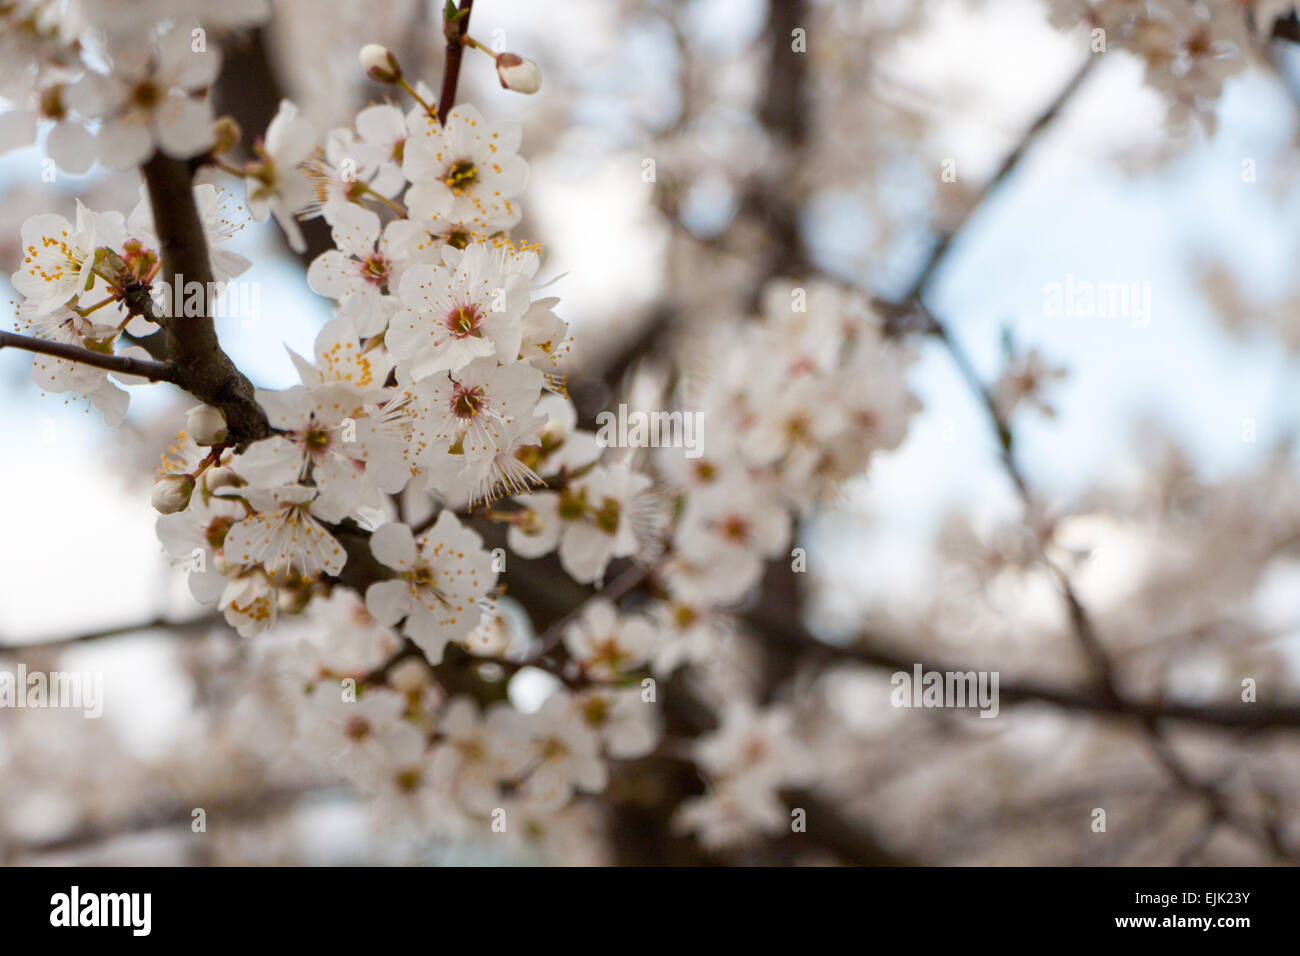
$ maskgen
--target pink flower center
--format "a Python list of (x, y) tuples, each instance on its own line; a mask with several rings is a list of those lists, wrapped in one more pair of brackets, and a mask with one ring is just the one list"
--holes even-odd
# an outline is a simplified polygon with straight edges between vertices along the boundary
[(484, 393), (481, 387), (466, 387), (456, 383), (451, 399), (452, 413), (457, 417), (463, 419), (472, 419), (482, 410), (484, 403)]
[(361, 261), (360, 271), (364, 280), (378, 286), (385, 284), (388, 280), (390, 273), (390, 264), (386, 257), (378, 253), (373, 253)]
[(455, 307), (448, 313), (445, 324), (455, 338), (481, 337), (480, 325), (482, 320), (478, 307), (472, 304), (463, 304)]
[(719, 532), (726, 538), (742, 544), (748, 537), (749, 529), (747, 521), (739, 515), (729, 515), (717, 524)]

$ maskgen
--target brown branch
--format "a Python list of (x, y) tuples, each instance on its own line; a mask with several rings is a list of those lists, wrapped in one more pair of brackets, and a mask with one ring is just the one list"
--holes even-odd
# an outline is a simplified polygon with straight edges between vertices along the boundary
[(240, 446), (273, 434), (265, 413), (255, 401), (253, 386), (222, 349), (216, 335), (208, 293), (214, 285), (205, 236), (192, 193), (192, 170), (187, 163), (158, 153), (142, 167), (161, 246), (164, 275), (173, 287), (185, 291), (198, 282), (202, 298), (201, 314), (173, 316), (156, 313), (146, 288), (127, 301), (132, 310), (156, 320), (165, 330), (169, 356), (178, 370), (176, 383), (200, 400), (224, 412), (232, 445)]
[(900, 855), (879, 842), (874, 835), (844, 817), (841, 811), (828, 800), (808, 789), (782, 791), (781, 796), (788, 806), (803, 809), (806, 814), (806, 832), (786, 835), (782, 841), (790, 850), (802, 849), (802, 843), (806, 840), (830, 851), (846, 862), (861, 866), (918, 866), (917, 860)]
[(657, 566), (634, 562), (614, 579), (610, 584), (596, 591), (586, 600), (580, 603), (569, 612), (548, 626), (540, 637), (540, 646), (530, 660), (537, 660), (543, 657), (562, 642), (566, 628), (580, 616), (589, 601), (598, 598), (603, 598), (615, 603), (633, 591), (647, 580), (657, 570)]
[(336, 799), (347, 795), (333, 784), (307, 784), (263, 790), (232, 797), (211, 795), (197, 796), (191, 801), (139, 809), (134, 817), (109, 823), (90, 823), (50, 840), (27, 842), (16, 841), (6, 844), (0, 840), (0, 858), (10, 863), (20, 858), (44, 854), (74, 852), (92, 848), (112, 839), (142, 835), (160, 830), (186, 827), (186, 836), (200, 842), (211, 839), (208, 831), (194, 833), (189, 828), (193, 820), (193, 811), (199, 807), (205, 810), (207, 824), (214, 832), (226, 826), (257, 822), (281, 812), (290, 812), (308, 801)]
[(940, 236), (901, 302), (905, 305), (919, 299), (924, 293), (958, 237), (970, 222), (974, 215), (1018, 167), (1029, 150), (1073, 96), (1094, 67), (1098, 57), (1091, 54), (1075, 72), (1071, 78), (1033, 122), (1010, 153), (1006, 156), (996, 172), (985, 184), (954, 226)]
[(1271, 39), (1287, 41), (1294, 43), (1300, 43), (1300, 19), (1294, 11), (1275, 21), (1272, 27), (1271, 34)]
[(97, 352), (72, 344), (34, 338), (10, 332), (0, 332), (0, 349), (7, 347), (20, 349), (98, 368), (111, 372), (142, 377), (154, 382), (178, 382), (178, 370), (170, 364), (118, 355)]
[[(1134, 699), (1124, 695), (1062, 687), (1029, 679), (999, 680), (999, 704), (1045, 704), (1062, 710), (1143, 722), (1167, 720), (1196, 724), (1204, 727), (1229, 731), (1295, 730), (1300, 727), (1300, 702), (1275, 704), (1255, 703), (1233, 704)], [(798, 630), (771, 631), (765, 636), (791, 645), (804, 660), (824, 665), (851, 664), (887, 670), (909, 672), (919, 662), (929, 671), (966, 673), (977, 669), (948, 661), (918, 661), (915, 656), (886, 648), (875, 636), (868, 635), (855, 644), (833, 645), (820, 641), (809, 632)]]
[(438, 120), (440, 125), (445, 125), (447, 117), (454, 104), (456, 95), (464, 48), (463, 38), (467, 36), (473, 0), (460, 0), (459, 7), (460, 15), (455, 21), (444, 19), (444, 34), (447, 41), (441, 90), (438, 105)]
[(77, 645), (110, 638), (157, 630), (176, 632), (196, 631), (219, 626), (226, 626), (221, 613), (213, 612), (184, 620), (173, 620), (161, 617), (149, 620), (114, 626), (46, 640), (32, 640), (17, 644), (6, 643), (0, 639), (0, 653), (27, 652), (36, 652), (65, 649)]

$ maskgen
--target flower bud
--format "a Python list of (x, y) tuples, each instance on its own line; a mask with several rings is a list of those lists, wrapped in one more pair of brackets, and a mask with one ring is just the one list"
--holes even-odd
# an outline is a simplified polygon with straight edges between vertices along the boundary
[(238, 144), (242, 136), (242, 130), (238, 123), (232, 116), (224, 115), (216, 120), (213, 127), (214, 146), (212, 152), (216, 154), (222, 154), (230, 151)]
[(243, 484), (242, 480), (238, 477), (232, 469), (222, 466), (211, 467), (204, 471), (200, 479), (205, 492), (209, 495), (217, 493), (220, 489), (228, 487), (237, 487)]
[(379, 82), (387, 84), (396, 84), (402, 77), (402, 72), (393, 54), (385, 47), (378, 44), (367, 44), (360, 50), (360, 62), (367, 75)]
[(205, 404), (190, 409), (187, 416), (186, 431), (199, 446), (211, 446), (224, 442), (228, 434), (226, 421), (223, 411)]
[(161, 514), (173, 514), (184, 510), (188, 505), (195, 486), (195, 479), (190, 474), (166, 474), (156, 480), (152, 494), (152, 505)]
[(496, 58), (496, 66), (502, 88), (529, 95), (535, 93), (540, 89), (541, 77), (539, 68), (535, 62), (512, 53), (500, 53)]

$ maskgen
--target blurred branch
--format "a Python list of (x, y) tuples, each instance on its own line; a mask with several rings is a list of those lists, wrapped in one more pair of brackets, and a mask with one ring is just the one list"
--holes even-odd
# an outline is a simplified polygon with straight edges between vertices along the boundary
[(191, 803), (153, 807), (125, 820), (84, 826), (55, 839), (32, 842), (0, 842), (0, 860), (11, 861), (20, 856), (24, 856), (84, 850), (113, 839), (152, 832), (159, 829), (186, 827), (186, 835), (196, 841), (212, 840), (210, 832), (193, 833), (189, 828), (193, 821), (193, 810), (201, 808), (205, 811), (207, 824), (217, 826), (255, 822), (283, 811), (292, 810), (308, 798), (320, 799), (344, 793), (337, 786), (309, 786), (286, 787), (241, 795), (237, 798), (221, 797), (197, 798)]
[(212, 612), (191, 619), (173, 620), (161, 617), (129, 624), (115, 626), (44, 641), (29, 641), (17, 644), (0, 643), (0, 654), (15, 652), (35, 652), (51, 650), (63, 650), (76, 645), (148, 631), (165, 631), (173, 633), (183, 633), (202, 630), (219, 626), (226, 627), (222, 614)]
[[(1148, 722), (1158, 720), (1182, 721), (1223, 730), (1289, 730), (1300, 728), (1300, 702), (1275, 704), (1259, 703), (1221, 704), (1158, 700), (1138, 700), (1118, 693), (1092, 692), (1025, 679), (999, 680), (998, 701), (1003, 704), (1045, 704), (1067, 711)], [(856, 644), (834, 645), (823, 642), (805, 630), (768, 630), (766, 637), (791, 645), (803, 659), (811, 663), (830, 664), (854, 664), (878, 669), (909, 672), (919, 662), (927, 669), (940, 672), (967, 673), (978, 669), (948, 661), (917, 661), (916, 655), (888, 649), (874, 636), (866, 636)]]
[(782, 839), (789, 849), (801, 849), (803, 841), (807, 839), (832, 852), (846, 862), (863, 866), (911, 866), (920, 865), (917, 860), (898, 854), (879, 843), (874, 837), (855, 823), (850, 821), (829, 801), (809, 789), (783, 791), (781, 797), (789, 806), (803, 809), (806, 813), (807, 832), (801, 834), (791, 833)]
[(1271, 38), (1300, 44), (1300, 17), (1293, 11), (1274, 22), (1271, 33)]
[[(942, 233), (905, 294), (897, 303), (884, 303), (888, 317), (887, 329), (892, 332), (902, 331), (899, 324), (906, 319), (912, 307), (920, 301), (956, 241), (971, 221), (975, 213), (1005, 183), (1046, 129), (1058, 116), (1068, 101), (1072, 98), (1094, 67), (1098, 57), (1090, 55), (1027, 129), (1015, 146), (1006, 156), (996, 172), (985, 184), (954, 225)], [(938, 334), (934, 328), (923, 330)]]

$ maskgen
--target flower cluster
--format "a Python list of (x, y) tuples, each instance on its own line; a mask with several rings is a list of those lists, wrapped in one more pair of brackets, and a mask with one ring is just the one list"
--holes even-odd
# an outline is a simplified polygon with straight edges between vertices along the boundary
[(42, 126), (50, 131), (45, 144), (49, 156), (65, 172), (79, 176), (98, 160), (109, 168), (126, 169), (146, 161), (157, 147), (168, 155), (183, 159), (207, 151), (213, 144), (213, 114), (210, 99), (204, 94), (221, 69), (221, 51), (208, 31), (248, 27), (265, 20), (269, 13), (268, 0), (241, 0), (215, 5), (194, 0), (154, 0), (95, 2), (47, 0), (19, 0), (0, 9), (0, 60), (27, 68), (6, 70), (0, 94), (19, 109), (6, 115), (0, 135), (0, 152), (31, 144)]
[[(143, 196), (128, 218), (117, 212), (95, 212), (78, 201), (74, 223), (52, 212), (29, 217), (21, 227), (22, 258), (19, 269), (10, 276), (11, 285), (24, 298), (18, 307), (19, 329), (41, 339), (79, 346), (98, 353), (148, 359), (150, 354), (138, 345), (124, 345), (126, 335), (143, 336), (157, 330), (154, 312), (144, 313), (130, 303), (132, 288), (144, 288), (157, 277), (161, 266), (160, 246), (147, 197)], [(87, 396), (111, 427), (122, 423), (129, 403), (128, 395), (113, 380), (129, 385), (142, 383), (138, 377), (109, 372), (65, 359), (38, 357), (32, 366), (35, 384), (52, 393), (68, 392)], [(209, 248), (215, 279), (222, 284), (242, 274), (252, 264), (240, 255), (222, 247), (243, 225), (231, 210), (229, 194), (213, 185), (196, 186), (195, 200)], [(157, 307), (165, 313), (171, 304), (159, 300)]]
[(1093, 31), (1092, 51), (1099, 54), (1113, 47), (1131, 52), (1145, 63), (1145, 82), (1167, 98), (1172, 123), (1194, 118), (1209, 132), (1214, 132), (1215, 108), (1226, 78), (1246, 70), (1254, 40), (1251, 27), (1266, 37), (1277, 17), (1288, 12), (1295, 4), (1270, 0), (1255, 3), (1227, 0), (1191, 3), (1179, 0), (1049, 0), (1049, 18), (1053, 25), (1066, 30), (1084, 24)]
[[(300, 384), (252, 394), (268, 428), (242, 435), (218, 407), (198, 405), (165, 459), (154, 489), (158, 536), (200, 602), (214, 603), (238, 634), (253, 638), (289, 618), (325, 630), (326, 639), (289, 649), (287, 665), (297, 696), (298, 753), (335, 768), (390, 812), (425, 829), (504, 824), (506, 832), (542, 833), (554, 820), (579, 819), (580, 796), (604, 790), (613, 762), (652, 754), (663, 736), (655, 683), (684, 665), (706, 669), (728, 659), (737, 625), (731, 613), (756, 588), (768, 562), (788, 554), (795, 520), (866, 468), (873, 453), (897, 447), (918, 404), (903, 379), (910, 356), (886, 339), (867, 298), (824, 282), (775, 282), (764, 292), (759, 318), (715, 328), (727, 343), (714, 367), (683, 385), (682, 400), (710, 426), (696, 458), (666, 447), (641, 458), (582, 429), (563, 385), (569, 331), (552, 298), (534, 294), (541, 249), (512, 237), (528, 175), (518, 123), (491, 121), (464, 104), (440, 117), (426, 84), (409, 85), (390, 52), (367, 46), (361, 63), (371, 77), (408, 93), (415, 105), (379, 102), (323, 136), (286, 100), (244, 165), (228, 164), (208, 114), (180, 121), (170, 111), (206, 110), (206, 99), (187, 94), (211, 81), (182, 50), (178, 28), (152, 37), (146, 75), (158, 95), (97, 108), (101, 158), (136, 164), (153, 152), (204, 156), (202, 163), (242, 180), (251, 218), (277, 220), (294, 248), (304, 247), (298, 221), (320, 216), (334, 240), (307, 268), (308, 286), (334, 306), (308, 357), (290, 353)], [(125, 341), (167, 323), (169, 302), (148, 306), (162, 268), (161, 243), (146, 199), (128, 216), (78, 207), (76, 223), (41, 214), (23, 225), (24, 261), (13, 277), (23, 323), (35, 337), (125, 356), (147, 354)], [(701, 739), (692, 755), (711, 787), (707, 795), (683, 804), (677, 822), (712, 846), (737, 842), (784, 819), (777, 791), (806, 779), (790, 712), (737, 699), (716, 734)], [(552, 554), (574, 583), (600, 588), (616, 562), (641, 593), (593, 597), (518, 654), (520, 630), (501, 611), (507, 563)], [(122, 419), (130, 376), (39, 355), (33, 373), (43, 388), (87, 394), (112, 424)], [(457, 675), (468, 659), (514, 672), (528, 664), (560, 680), (527, 712)], [(218, 285), (240, 275), (250, 264), (221, 245), (240, 227), (221, 189), (204, 184), (194, 194)], [(496, 58), (503, 85), (525, 93), (537, 89), (536, 67), (511, 55)], [(80, 79), (107, 105), (129, 70)], [(507, 547), (490, 549), (484, 538), (495, 522)]]

